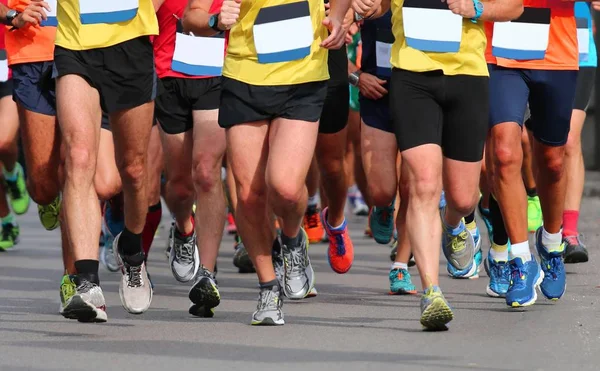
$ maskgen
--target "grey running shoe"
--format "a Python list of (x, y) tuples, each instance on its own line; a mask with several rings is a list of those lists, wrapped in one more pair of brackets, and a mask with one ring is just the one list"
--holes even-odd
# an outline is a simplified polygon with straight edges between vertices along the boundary
[(454, 232), (450, 230), (444, 225), (442, 227), (442, 249), (447, 260), (457, 271), (459, 271), (461, 276), (466, 276), (468, 272), (472, 269), (474, 265), (475, 243), (474, 239), (470, 232), (467, 230), (463, 221), (461, 221), (459, 227), (457, 228), (458, 232)]
[(123, 307), (130, 313), (135, 314), (140, 314), (145, 312), (149, 307), (152, 300), (153, 292), (148, 274), (146, 270), (145, 257), (143, 252), (128, 256), (121, 254), (118, 250), (118, 243), (121, 233), (114, 239), (113, 248), (115, 254), (115, 258), (121, 268), (122, 276), (119, 288), (119, 293)]
[(74, 295), (67, 299), (61, 314), (66, 318), (76, 319), (80, 322), (106, 322), (107, 318), (105, 300), (101, 288), (97, 285), (79, 276), (75, 276), (73, 280), (76, 285), (76, 291)]
[(203, 266), (198, 271), (195, 277), (194, 284), (191, 288), (188, 296), (192, 303), (189, 309), (189, 313), (195, 316), (209, 318), (214, 317), (214, 308), (220, 304), (220, 295), (214, 275)]
[(284, 286), (285, 278), (285, 265), (282, 253), (274, 250), (272, 253), (272, 260), (277, 280), (281, 288)]
[(283, 301), (281, 289), (277, 286), (275, 286), (270, 289), (266, 288), (262, 288), (259, 295), (257, 310), (253, 313), (251, 325), (271, 326), (284, 324), (284, 317), (282, 309)]
[(447, 330), (447, 325), (453, 318), (453, 313), (451, 308), (440, 290), (438, 286), (431, 286), (426, 290), (422, 296), (420, 305), (421, 309), (421, 315), (420, 322), (425, 329), (431, 331), (443, 331)]
[(175, 224), (173, 224), (170, 233), (170, 253), (169, 260), (172, 273), (176, 280), (180, 282), (189, 282), (194, 278), (199, 268), (199, 260), (198, 250), (196, 246), (196, 236), (195, 232), (191, 237), (181, 237), (177, 231)]
[(116, 272), (119, 270), (119, 266), (115, 258), (115, 255), (113, 249), (113, 244), (114, 238), (105, 226), (103, 221), (102, 227), (105, 238), (105, 243), (100, 252), (100, 260), (103, 265), (111, 272)]
[(565, 246), (564, 264), (584, 263), (589, 260), (587, 248), (582, 241), (583, 234), (580, 234), (576, 236), (568, 236), (564, 237), (563, 242)]
[(282, 245), (282, 250), (285, 270), (283, 291), (286, 297), (294, 300), (298, 300), (307, 296), (314, 286), (314, 272), (310, 262), (307, 250), (307, 237), (305, 231), (301, 227), (300, 232), (301, 239), (298, 246), (290, 246)]
[(233, 262), (234, 266), (238, 268), (239, 273), (252, 273), (256, 272), (252, 262), (244, 245), (241, 241), (237, 246), (233, 258)]

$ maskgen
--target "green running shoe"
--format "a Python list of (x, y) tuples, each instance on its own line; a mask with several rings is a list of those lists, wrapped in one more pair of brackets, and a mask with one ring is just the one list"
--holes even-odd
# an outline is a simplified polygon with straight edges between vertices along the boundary
[(0, 251), (5, 251), (10, 249), (14, 247), (19, 241), (20, 230), (19, 226), (15, 224), (8, 223), (2, 225), (2, 230), (0, 234)]
[(11, 207), (14, 212), (18, 215), (25, 214), (28, 210), (30, 203), (30, 197), (27, 191), (26, 186), (26, 182), (24, 177), (24, 173), (22, 167), (19, 163), (16, 163), (16, 167), (15, 170), (17, 174), (16, 179), (12, 180), (8, 180), (5, 175), (5, 184), (10, 201)]
[(444, 331), (448, 329), (446, 326), (453, 318), (453, 312), (438, 286), (430, 286), (421, 297), (421, 315), (420, 322), (426, 330), (433, 331)]
[(528, 223), (528, 229), (530, 233), (536, 232), (538, 228), (542, 226), (543, 222), (542, 212), (539, 197), (537, 196), (531, 197), (527, 196), (528, 205), (527, 209)]
[(48, 205), (38, 205), (38, 213), (41, 224), (43, 225), (45, 229), (50, 231), (56, 229), (60, 224), (60, 218), (59, 218), (61, 207), (61, 199), (60, 194), (53, 202)]
[(390, 288), (390, 295), (400, 295), (415, 294), (418, 292), (412, 282), (410, 273), (406, 269), (398, 268), (396, 269), (392, 269), (389, 274)]
[(388, 244), (393, 237), (394, 225), (394, 201), (391, 205), (384, 207), (373, 207), (371, 216), (369, 219), (369, 225), (372, 234), (376, 242), (380, 244)]
[(67, 304), (68, 300), (76, 294), (76, 285), (74, 281), (75, 276), (67, 275), (63, 275), (60, 286), (60, 300), (59, 313), (67, 318), (72, 319), (76, 319), (76, 317), (70, 316), (65, 313), (64, 309)]

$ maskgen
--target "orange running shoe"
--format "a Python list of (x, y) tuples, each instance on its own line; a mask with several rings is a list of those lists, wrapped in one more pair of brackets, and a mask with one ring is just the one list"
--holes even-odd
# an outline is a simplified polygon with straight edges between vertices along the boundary
[(350, 238), (346, 220), (343, 223), (339, 228), (332, 229), (327, 222), (327, 214), (328, 208), (325, 208), (322, 212), (322, 223), (329, 239), (328, 256), (328, 261), (332, 270), (339, 274), (343, 274), (349, 271), (353, 263), (354, 257), (353, 243)]
[(237, 228), (236, 226), (234, 217), (232, 213), (228, 213), (227, 218), (227, 225), (226, 229), (228, 234), (231, 235), (233, 235), (237, 233)]
[(325, 233), (320, 217), (320, 209), (315, 205), (313, 206), (308, 206), (307, 210), (305, 214), (303, 224), (305, 230), (307, 233), (310, 244), (317, 243), (321, 242)]

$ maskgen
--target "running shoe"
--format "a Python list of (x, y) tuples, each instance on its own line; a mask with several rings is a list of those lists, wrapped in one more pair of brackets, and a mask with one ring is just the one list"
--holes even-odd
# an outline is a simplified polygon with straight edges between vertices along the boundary
[(321, 242), (325, 233), (324, 228), (321, 221), (320, 214), (320, 209), (316, 205), (312, 205), (307, 207), (303, 222), (303, 226), (308, 236), (309, 243), (317, 243)]
[(317, 296), (318, 295), (318, 291), (317, 291), (316, 287), (313, 287), (310, 292), (306, 295), (306, 298), (313, 298)]
[(61, 197), (59, 194), (50, 204), (46, 205), (38, 205), (38, 215), (41, 223), (46, 230), (50, 231), (56, 229), (60, 224), (60, 218), (61, 202)]
[(103, 219), (105, 227), (105, 231), (112, 235), (113, 239), (115, 237), (123, 231), (125, 227), (123, 210), (120, 208), (115, 209), (112, 202), (109, 201), (104, 203)]
[(581, 263), (588, 262), (589, 258), (587, 249), (585, 245), (582, 241), (582, 236), (581, 234), (577, 236), (566, 236), (563, 238), (563, 242), (565, 245), (565, 251), (564, 262), (567, 264)]
[(431, 331), (443, 331), (447, 330), (447, 325), (453, 318), (453, 314), (452, 310), (439, 287), (435, 286), (430, 286), (424, 293), (421, 298), (420, 309), (421, 307), (421, 315), (420, 322), (425, 329)]
[(366, 203), (361, 193), (359, 192), (358, 191), (354, 200), (354, 206), (353, 211), (354, 215), (359, 216), (368, 216), (369, 212), (369, 208)]
[(214, 308), (220, 304), (220, 295), (214, 275), (202, 265), (198, 271), (195, 277), (193, 286), (191, 288), (188, 295), (190, 300), (192, 303), (189, 309), (189, 313), (195, 316), (207, 318), (212, 318), (214, 315)]
[(350, 238), (346, 219), (339, 228), (334, 229), (330, 227), (327, 221), (327, 214), (328, 208), (326, 208), (321, 212), (322, 223), (325, 227), (326, 233), (329, 239), (328, 255), (328, 262), (333, 271), (340, 274), (343, 274), (349, 271), (353, 263), (354, 257), (354, 253), (353, 244)]
[(75, 275), (63, 275), (60, 286), (60, 300), (59, 313), (67, 318), (74, 319), (76, 318), (71, 316), (72, 317), (65, 316), (65, 308), (68, 302), (76, 293), (77, 287), (75, 283)]
[(398, 268), (397, 269), (393, 269), (389, 272), (390, 290), (389, 295), (400, 295), (415, 294), (418, 292), (412, 282), (410, 273), (406, 269)]
[(527, 196), (527, 202), (528, 230), (532, 233), (542, 226), (543, 222), (543, 218), (542, 213), (540, 201), (538, 196), (531, 197)]
[(505, 296), (507, 305), (513, 307), (523, 307), (533, 305), (537, 299), (537, 289), (544, 278), (544, 273), (541, 269), (533, 254), (530, 261), (524, 262), (519, 256), (509, 261), (510, 277), (509, 286)]
[(237, 228), (235, 222), (234, 217), (232, 213), (228, 213), (227, 216), (227, 225), (226, 230), (229, 235), (233, 235), (237, 233)]
[(27, 191), (25, 178), (23, 169), (21, 165), (17, 162), (15, 166), (15, 170), (17, 174), (16, 179), (12, 180), (8, 180), (5, 176), (4, 180), (8, 195), (10, 200), (11, 208), (17, 215), (21, 215), (26, 213), (29, 207), (30, 203), (30, 197)]
[(170, 258), (171, 248), (172, 244), (173, 244), (171, 231), (175, 228), (175, 221), (171, 222), (171, 226), (168, 237), (167, 238), (167, 242), (165, 252), (165, 254), (168, 260)]
[(103, 221), (102, 226), (104, 240), (104, 244), (100, 251), (100, 262), (104, 265), (107, 270), (111, 272), (115, 272), (119, 271), (119, 266), (115, 258), (113, 247), (114, 237), (108, 230), (105, 223)]
[(233, 265), (238, 268), (238, 273), (255, 273), (256, 271), (246, 249), (243, 243), (240, 242), (237, 246), (233, 258)]
[(9, 250), (15, 246), (19, 241), (20, 232), (20, 228), (17, 224), (7, 223), (2, 225), (2, 229), (0, 233), (0, 251), (4, 251)]
[(455, 269), (451, 264), (447, 264), (447, 269), (450, 276), (454, 278), (458, 278), (475, 279), (479, 278), (480, 266), (482, 262), (481, 237), (478, 227), (475, 227), (475, 229), (471, 230), (467, 228), (473, 239), (475, 246), (475, 250), (473, 262), (475, 269), (470, 272), (466, 274)]
[(76, 319), (80, 322), (107, 322), (106, 305), (102, 290), (98, 285), (85, 279), (80, 276), (75, 276), (72, 281), (76, 286), (74, 294), (72, 296), (65, 298), (65, 302), (62, 313), (65, 318)]
[(123, 307), (130, 313), (135, 314), (140, 314), (146, 311), (149, 307), (152, 300), (153, 292), (149, 278), (146, 270), (145, 255), (142, 251), (133, 255), (125, 255), (120, 252), (118, 246), (120, 234), (115, 238), (113, 245), (113, 249), (117, 263), (121, 269), (122, 276), (119, 287), (119, 293)]
[(447, 269), (449, 274), (455, 278), (464, 278), (473, 276), (477, 271), (477, 267), (475, 264), (475, 242), (471, 233), (467, 230), (463, 221), (461, 221), (459, 226), (454, 231), (443, 225), (442, 230), (442, 249), (447, 261)]
[(487, 295), (491, 297), (506, 297), (510, 282), (510, 267), (508, 262), (500, 261), (496, 261), (492, 258), (490, 253), (488, 253), (488, 257), (485, 261), (484, 267), (489, 278), (489, 282), (486, 288)]
[(394, 229), (394, 202), (391, 205), (383, 207), (373, 207), (369, 219), (369, 225), (376, 242), (380, 244), (388, 244), (393, 237)]
[(492, 240), (493, 232), (493, 228), (489, 209), (484, 209), (482, 206), (482, 199), (481, 197), (478, 203), (478, 211), (480, 216), (484, 222), (485, 223), (488, 234), (490, 241)]
[(259, 295), (257, 309), (253, 314), (251, 324), (258, 326), (265, 326), (284, 325), (284, 317), (282, 309), (283, 303), (283, 294), (281, 290), (278, 286), (274, 286), (271, 288), (261, 288)]
[(169, 261), (172, 273), (176, 280), (180, 282), (188, 282), (192, 280), (198, 271), (199, 267), (199, 255), (196, 243), (196, 236), (195, 231), (191, 237), (184, 237), (179, 234), (175, 225), (173, 223), (170, 233), (170, 239), (171, 245)]
[(536, 231), (535, 242), (536, 248), (539, 256), (541, 269), (543, 270), (544, 276), (543, 280), (540, 286), (541, 291), (546, 298), (552, 300), (558, 300), (563, 296), (566, 289), (566, 273), (563, 259), (563, 255), (565, 251), (565, 245), (562, 243), (559, 250), (550, 252), (542, 245), (542, 226)]
[(296, 300), (304, 298), (311, 290), (314, 286), (314, 272), (308, 254), (308, 240), (305, 232), (301, 227), (300, 232), (300, 242), (298, 246), (287, 246), (283, 244), (281, 248), (285, 265), (284, 283), (283, 290), (285, 296), (291, 299)]
[(443, 189), (441, 192), (441, 194), (439, 204), (439, 209), (441, 210), (445, 208), (447, 203), (445, 197), (445, 193)]
[(273, 249), (272, 254), (272, 261), (276, 277), (280, 287), (284, 287), (285, 283), (285, 264), (281, 249), (281, 248), (277, 249)]

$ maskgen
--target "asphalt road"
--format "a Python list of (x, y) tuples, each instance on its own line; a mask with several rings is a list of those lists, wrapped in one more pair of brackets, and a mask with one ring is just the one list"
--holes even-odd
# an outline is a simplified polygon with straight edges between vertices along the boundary
[(219, 259), (219, 279), (222, 301), (213, 319), (199, 319), (188, 315), (187, 285), (177, 283), (171, 275), (164, 253), (168, 222), (166, 218), (150, 255), (149, 268), (156, 286), (152, 306), (147, 313), (137, 316), (126, 313), (119, 301), (117, 275), (102, 271), (101, 278), (106, 298), (109, 322), (105, 324), (84, 324), (64, 319), (58, 314), (58, 291), (61, 269), (58, 232), (46, 232), (39, 224), (35, 207), (20, 218), (22, 238), (20, 244), (12, 251), (0, 254), (0, 371), (25, 370), (225, 370), (232, 369), (255, 370), (392, 370), (600, 370), (600, 259), (599, 244), (600, 198), (585, 198), (581, 226), (590, 250), (591, 262), (568, 267), (568, 289), (565, 297), (556, 304), (540, 298), (536, 305), (525, 310), (512, 310), (501, 300), (486, 297), (486, 272), (477, 280), (453, 280), (442, 276), (441, 287), (455, 311), (455, 319), (446, 333), (423, 332), (419, 323), (419, 297), (388, 296), (389, 248), (362, 236), (366, 218), (351, 217), (351, 228), (356, 250), (355, 264), (347, 275), (336, 275), (328, 266), (324, 244), (311, 246), (310, 254), (317, 276), (318, 297), (299, 302), (285, 302), (286, 326), (257, 329), (249, 325), (257, 296), (257, 280), (254, 274), (239, 275), (231, 264), (233, 237), (225, 236)]

